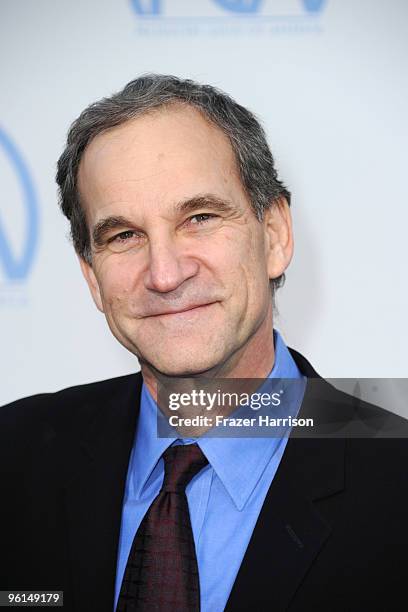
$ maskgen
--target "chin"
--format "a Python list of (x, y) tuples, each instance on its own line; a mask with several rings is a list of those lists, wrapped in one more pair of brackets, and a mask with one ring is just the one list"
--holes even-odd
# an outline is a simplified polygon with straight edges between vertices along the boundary
[(157, 360), (152, 361), (151, 363), (158, 371), (167, 376), (177, 377), (196, 376), (204, 373), (215, 367), (217, 363), (213, 361), (200, 359), (195, 360), (182, 360), (170, 362), (166, 359), (165, 361)]
[(225, 360), (228, 349), (225, 342), (225, 338), (217, 337), (210, 333), (205, 337), (201, 334), (194, 338), (190, 336), (178, 337), (177, 341), (172, 338), (149, 338), (149, 342), (132, 342), (133, 347), (138, 350), (131, 350), (138, 357), (140, 361), (150, 365), (159, 372), (168, 376), (191, 376), (198, 375), (214, 368)]
[(159, 372), (167, 376), (178, 377), (193, 376), (205, 373), (218, 365), (222, 359), (223, 355), (218, 355), (218, 351), (212, 350), (208, 347), (196, 352), (197, 354), (193, 351), (181, 348), (177, 351), (172, 350), (166, 351), (161, 350), (159, 354), (148, 351), (138, 355), (140, 360), (151, 366)]

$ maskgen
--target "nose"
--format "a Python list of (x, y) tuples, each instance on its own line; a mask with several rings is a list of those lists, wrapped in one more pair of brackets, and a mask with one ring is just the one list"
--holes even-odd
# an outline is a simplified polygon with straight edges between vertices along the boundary
[(145, 285), (147, 289), (162, 293), (166, 293), (172, 291), (180, 286), (183, 282), (192, 277), (198, 272), (199, 263), (193, 258), (184, 253), (181, 245), (176, 243), (176, 239), (169, 236), (161, 236), (155, 241), (151, 240), (149, 244), (149, 261), (145, 276)]

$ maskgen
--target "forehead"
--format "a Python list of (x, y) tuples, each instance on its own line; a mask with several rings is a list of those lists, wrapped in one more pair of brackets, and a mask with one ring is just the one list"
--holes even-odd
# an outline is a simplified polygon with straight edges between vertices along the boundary
[(232, 180), (239, 181), (236, 159), (228, 137), (192, 106), (172, 105), (128, 121), (95, 137), (86, 148), (79, 167), (78, 182), (80, 192), (87, 202), (93, 195), (99, 199), (112, 191), (131, 190), (140, 195), (143, 190), (154, 191), (177, 189), (178, 184), (181, 188), (187, 188), (190, 181), (195, 182), (195, 189), (207, 191), (209, 186), (200, 183), (216, 182), (225, 184)]

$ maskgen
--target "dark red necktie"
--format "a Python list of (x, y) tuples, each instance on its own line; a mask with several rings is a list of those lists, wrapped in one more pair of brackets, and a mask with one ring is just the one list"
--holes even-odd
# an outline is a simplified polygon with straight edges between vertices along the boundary
[(117, 612), (151, 612), (155, 611), (168, 612), (198, 612), (200, 608), (200, 595), (198, 569), (188, 505), (185, 489), (190, 480), (209, 462), (196, 444), (170, 446), (163, 455), (165, 472), (162, 488), (143, 519), (134, 538), (125, 570), (117, 605)]

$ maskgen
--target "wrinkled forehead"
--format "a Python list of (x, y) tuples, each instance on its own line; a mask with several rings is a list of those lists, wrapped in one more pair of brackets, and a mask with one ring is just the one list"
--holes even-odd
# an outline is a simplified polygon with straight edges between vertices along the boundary
[(159, 163), (164, 159), (185, 159), (192, 155), (204, 158), (209, 155), (219, 163), (229, 164), (236, 170), (236, 158), (229, 139), (225, 133), (196, 108), (189, 104), (173, 104), (152, 110), (139, 117), (133, 118), (119, 125), (104, 131), (93, 138), (84, 151), (79, 167), (79, 183), (83, 182), (83, 178), (95, 165), (100, 170), (108, 171), (113, 166), (124, 166), (125, 162), (134, 161), (142, 165), (154, 162)]
[(228, 190), (232, 183), (241, 183), (234, 152), (229, 139), (220, 128), (211, 122), (198, 110), (188, 105), (172, 105), (130, 120), (95, 137), (86, 148), (80, 163), (78, 175), (78, 186), (81, 200), (87, 209), (97, 202), (105, 204), (113, 198), (117, 201), (160, 197), (172, 193), (173, 198), (183, 199), (199, 193)]

